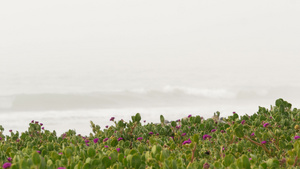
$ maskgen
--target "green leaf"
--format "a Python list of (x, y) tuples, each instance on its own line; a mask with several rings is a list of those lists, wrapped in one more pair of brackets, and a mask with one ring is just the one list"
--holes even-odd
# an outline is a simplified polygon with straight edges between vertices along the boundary
[(136, 154), (134, 155), (133, 155), (129, 162), (130, 162), (130, 165), (134, 168), (139, 168), (139, 167), (141, 164), (141, 159), (140, 155)]
[(72, 149), (70, 148), (66, 148), (65, 151), (65, 155), (68, 159), (69, 158), (72, 156)]
[(194, 142), (197, 143), (198, 143), (199, 139), (199, 134), (194, 134), (193, 139)]
[(135, 121), (140, 122), (141, 118), (140, 113), (137, 113), (135, 117)]
[(94, 148), (90, 147), (89, 146), (87, 153), (89, 157), (93, 158), (96, 154), (96, 152)]
[(111, 164), (111, 160), (106, 156), (105, 155), (102, 159), (102, 163), (104, 164), (105, 168), (109, 168), (109, 167)]
[(218, 168), (222, 168), (222, 164), (220, 162), (216, 161), (213, 165), (214, 165), (214, 167)]
[(241, 127), (239, 127), (235, 128), (234, 132), (235, 130), (235, 135), (240, 138), (244, 137), (244, 133)]
[(165, 120), (163, 115), (160, 115), (160, 120), (163, 125)]
[(226, 167), (229, 167), (233, 162), (234, 164), (235, 159), (233, 155), (231, 154), (227, 155), (226, 155), (223, 161), (223, 165)]
[(91, 169), (92, 167), (93, 166), (89, 163), (85, 163), (83, 166), (83, 169)]
[(113, 148), (114, 147), (118, 145), (118, 141), (115, 139), (113, 139), (110, 144)]
[(201, 118), (198, 114), (195, 119), (195, 123), (201, 123)]
[(242, 158), (243, 168), (246, 169), (250, 169), (251, 167), (250, 168), (250, 163), (249, 158), (245, 155), (243, 155)]
[(176, 127), (176, 122), (174, 121), (172, 121), (171, 124), (172, 127)]
[(35, 152), (32, 154), (32, 156), (33, 164), (38, 165), (39, 165), (41, 161), (39, 153)]

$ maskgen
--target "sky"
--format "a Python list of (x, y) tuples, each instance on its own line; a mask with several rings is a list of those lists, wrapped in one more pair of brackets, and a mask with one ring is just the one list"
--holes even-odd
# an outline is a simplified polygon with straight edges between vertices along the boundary
[[(300, 47), (300, 9), (300, 0), (255, 0), (251, 1), (229, 0), (192, 0), (188, 1), (170, 0), (153, 0), (149, 1), (139, 0), (117, 1), (83, 1), (73, 0), (31, 1), (0, 1), (0, 74), (7, 74), (11, 75), (26, 72), (31, 75), (43, 70), (62, 72), (71, 72), (85, 70), (92, 72), (100, 67), (104, 71), (116, 70), (120, 72), (143, 69), (153, 71), (157, 68), (165, 71), (186, 70), (195, 69), (205, 71), (212, 74), (222, 72), (229, 76), (237, 73), (248, 74), (250, 78), (255, 78), (257, 73), (266, 77), (276, 74), (281, 77), (297, 78), (296, 73), (300, 71)], [(159, 75), (159, 71), (153, 75)]]

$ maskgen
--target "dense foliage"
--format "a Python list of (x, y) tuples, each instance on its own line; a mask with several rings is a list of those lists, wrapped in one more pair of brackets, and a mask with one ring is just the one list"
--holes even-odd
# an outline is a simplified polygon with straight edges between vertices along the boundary
[(205, 120), (198, 116), (189, 116), (167, 124), (163, 116), (160, 117), (161, 123), (157, 124), (141, 122), (141, 117), (139, 113), (132, 117), (128, 123), (122, 120), (116, 122), (114, 116), (110, 120), (115, 123), (101, 131), (99, 126), (91, 122), (93, 132), (88, 136), (84, 137), (71, 130), (60, 136), (43, 128), (43, 124), (33, 120), (29, 125), (28, 131), (22, 133), (10, 131), (10, 137), (2, 134), (4, 129), (0, 126), (0, 165), (4, 168), (18, 169), (37, 168), (45, 169), (82, 168), (86, 169), (99, 168), (220, 168), (295, 168), (300, 165), (300, 136), (299, 131), (300, 109), (291, 109), (291, 104), (279, 98), (270, 110), (260, 107), (257, 113), (250, 116), (246, 115), (240, 116), (235, 112), (229, 117), (219, 120), (220, 113), (216, 112), (214, 118)]

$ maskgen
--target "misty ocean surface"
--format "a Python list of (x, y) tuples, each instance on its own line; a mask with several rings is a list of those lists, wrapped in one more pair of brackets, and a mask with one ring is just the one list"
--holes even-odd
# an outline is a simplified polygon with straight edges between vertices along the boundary
[(202, 71), (203, 68), (188, 70), (178, 70), (172, 67), (167, 72), (164, 67), (159, 71), (150, 69), (140, 70), (140, 67), (132, 67), (125, 72), (121, 70), (115, 71), (104, 70), (100, 68), (96, 70), (83, 70), (71, 72), (64, 69), (56, 72), (51, 69), (41, 69), (37, 72), (26, 70), (19, 72), (8, 71), (1, 77), (0, 114), (0, 122), (6, 130), (6, 135), (9, 129), (21, 131), (25, 131), (32, 119), (44, 123), (45, 129), (55, 130), (60, 134), (70, 129), (75, 129), (77, 133), (86, 134), (91, 132), (90, 124), (91, 120), (103, 128), (114, 123), (109, 121), (110, 117), (114, 117), (118, 120), (123, 119), (128, 122), (133, 114), (141, 113), (142, 119), (148, 122), (159, 122), (159, 115), (164, 115), (167, 120), (175, 120), (190, 115), (200, 115), (208, 119), (218, 110), (224, 118), (234, 111), (240, 114), (252, 114), (258, 110), (258, 106), (270, 107), (280, 96), (299, 108), (299, 93), (298, 82), (293, 78), (284, 81), (278, 80), (277, 76), (269, 77), (258, 77), (256, 81), (251, 78), (252, 74), (244, 74), (238, 77), (238, 71), (233, 78), (226, 73)]

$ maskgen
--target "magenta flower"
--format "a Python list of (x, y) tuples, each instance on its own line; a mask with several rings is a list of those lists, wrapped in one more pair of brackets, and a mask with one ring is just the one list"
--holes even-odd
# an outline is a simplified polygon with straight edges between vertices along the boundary
[(110, 120), (110, 121), (114, 121), (115, 117), (111, 117)]
[(209, 169), (210, 167), (211, 166), (207, 163), (204, 163), (203, 165), (203, 169)]
[(87, 144), (86, 142), (86, 146), (89, 146), (88, 142)]
[(61, 155), (64, 153), (61, 152), (57, 154)]
[(255, 136), (255, 135), (254, 131), (252, 134), (251, 132), (251, 136)]
[(178, 119), (177, 122), (180, 122), (182, 120)]
[(240, 123), (243, 124), (245, 123), (245, 120), (244, 120)]
[(36, 121), (35, 120), (35, 124), (38, 124), (40, 122)]
[(262, 141), (261, 144), (266, 144), (268, 142), (266, 141)]
[(142, 137), (138, 137), (137, 140), (142, 140), (143, 138)]
[(2, 137), (0, 137), (0, 140), (2, 140)]
[(159, 134), (160, 133), (155, 134), (158, 136)]
[(108, 148), (108, 146), (106, 145), (103, 147)]
[(12, 132), (12, 130), (9, 130), (9, 132)]
[(183, 145), (192, 143), (191, 142), (191, 140), (189, 139), (185, 141), (181, 144)]
[(271, 115), (269, 118), (272, 119)]
[(9, 157), (6, 159), (10, 162), (13, 160), (11, 159), (13, 158)]
[(105, 142), (110, 138), (106, 138), (102, 141)]
[(7, 163), (9, 162), (5, 163), (4, 163), (2, 167), (5, 168), (3, 169), (10, 168), (11, 167), (11, 163)]
[(117, 150), (118, 153), (120, 150), (120, 148), (115, 149)]
[(180, 125), (175, 127), (177, 128), (178, 129), (182, 126)]
[(211, 132), (215, 132), (216, 130), (217, 129), (212, 129)]
[(32, 120), (31, 123), (34, 123), (34, 120)]
[(144, 120), (144, 123), (146, 123), (146, 120)]
[(117, 139), (119, 140), (117, 141), (120, 141), (124, 139), (121, 137)]
[(67, 169), (64, 167), (59, 167), (56, 169)]
[(295, 136), (294, 139), (296, 140), (300, 138), (300, 136)]
[(222, 133), (225, 133), (225, 131), (223, 130), (219, 131)]
[(269, 125), (269, 123), (266, 123), (262, 126), (264, 127), (268, 127)]
[(96, 138), (92, 141), (95, 143), (97, 143), (99, 140), (99, 138)]
[(203, 137), (203, 140), (207, 140), (205, 139), (210, 138), (208, 139), (213, 138), (209, 135), (205, 134)]
[(185, 136), (187, 134), (185, 133), (184, 133), (180, 136)]
[(40, 123), (40, 126), (43, 126), (43, 123)]
[(233, 114), (236, 114), (236, 112), (233, 112)]
[(190, 114), (189, 116), (188, 114), (188, 118), (189, 118), (193, 115)]
[(110, 126), (107, 125), (104, 127), (108, 128)]
[(44, 130), (44, 127), (42, 127), (42, 130)]
[(153, 132), (150, 132), (147, 134), (152, 135), (153, 135)]
[(39, 151), (35, 151), (40, 154), (42, 152)]
[(252, 160), (252, 158), (249, 158), (249, 160)]
[(108, 158), (111, 159), (111, 157)]
[(89, 140), (85, 140), (85, 143), (89, 143)]

